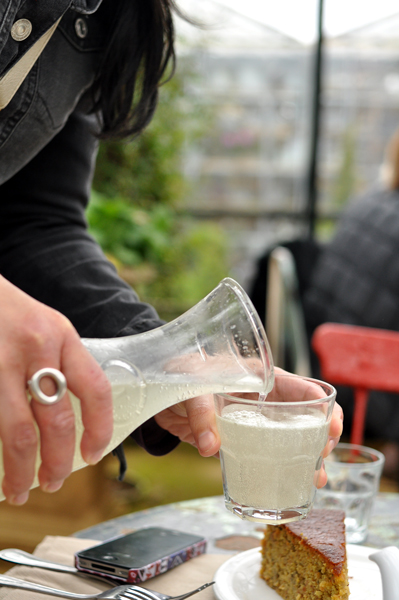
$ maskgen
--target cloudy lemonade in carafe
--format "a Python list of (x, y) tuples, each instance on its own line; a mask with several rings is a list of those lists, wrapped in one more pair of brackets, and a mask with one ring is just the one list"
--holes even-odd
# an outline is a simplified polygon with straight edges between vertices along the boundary
[[(104, 455), (110, 452), (124, 440), (138, 427), (160, 411), (186, 399), (219, 391), (228, 391), (225, 385), (222, 390), (214, 384), (204, 384), (200, 385), (175, 383), (163, 384), (149, 382), (143, 387), (138, 386), (118, 385), (112, 387), (114, 425), (112, 438), (105, 451)], [(83, 426), (81, 418), (80, 402), (73, 394), (69, 393), (75, 414), (76, 440), (73, 468), (73, 472), (87, 465), (80, 454), (80, 443), (83, 432)], [(255, 377), (251, 378), (247, 377), (244, 381), (237, 383), (231, 391), (247, 391), (249, 387), (258, 392), (263, 386), (262, 380)], [(0, 462), (0, 482), (3, 478), (4, 471), (1, 451)], [(39, 449), (36, 466), (36, 474), (40, 464), (40, 451)], [(32, 487), (37, 487), (39, 483), (36, 476)], [(4, 496), (0, 489), (0, 500), (4, 500)]]

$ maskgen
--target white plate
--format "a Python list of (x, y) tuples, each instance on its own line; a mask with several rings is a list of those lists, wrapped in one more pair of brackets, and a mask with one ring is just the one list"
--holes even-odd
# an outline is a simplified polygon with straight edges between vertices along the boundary
[[(213, 589), (215, 595), (218, 600), (282, 600), (280, 596), (273, 590), (259, 577), (261, 559), (259, 548), (254, 548), (234, 556), (223, 564), (216, 573)], [(379, 568), (376, 564), (368, 559), (369, 554), (377, 550), (367, 547), (347, 544), (347, 549), (350, 595), (350, 600), (382, 600), (382, 586)]]

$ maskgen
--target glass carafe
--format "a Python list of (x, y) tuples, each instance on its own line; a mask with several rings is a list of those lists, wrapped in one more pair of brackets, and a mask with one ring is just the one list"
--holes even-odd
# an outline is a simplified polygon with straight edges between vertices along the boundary
[[(227, 277), (215, 289), (196, 305), (178, 318), (154, 330), (131, 336), (108, 339), (82, 339), (83, 344), (103, 368), (111, 383), (114, 407), (114, 430), (112, 439), (105, 452), (110, 452), (143, 423), (162, 410), (189, 398), (208, 393), (258, 392), (267, 395), (274, 383), (274, 374), (271, 354), (264, 328), (248, 296), (238, 283)], [(76, 444), (73, 471), (86, 465), (80, 454), (80, 443), (83, 430), (79, 400), (70, 393), (76, 420)], [(36, 479), (33, 488), (39, 484)]]

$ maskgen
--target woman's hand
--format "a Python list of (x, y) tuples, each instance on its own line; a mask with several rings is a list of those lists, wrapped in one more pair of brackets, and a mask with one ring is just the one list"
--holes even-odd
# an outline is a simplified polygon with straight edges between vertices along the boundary
[[(38, 444), (37, 427), (40, 433), (41, 464), (39, 471), (39, 482), (42, 489), (49, 492), (57, 491), (71, 471), (75, 444), (75, 421), (68, 393), (54, 405), (43, 405), (33, 400), (29, 404), (27, 396), (27, 382), (38, 369), (51, 367), (60, 370), (66, 377), (68, 389), (80, 399), (84, 429), (81, 445), (82, 456), (86, 462), (94, 464), (100, 459), (112, 435), (112, 400), (109, 382), (99, 365), (83, 346), (77, 333), (70, 322), (58, 312), (33, 299), (0, 276), (0, 296), (1, 300), (0, 323), (0, 434), (3, 448), (4, 478), (2, 484), (3, 492), (9, 502), (17, 505), (22, 504), (28, 499), (29, 489), (33, 482)], [(54, 393), (52, 382), (43, 379), (41, 387), (46, 394)]]
[[(340, 405), (335, 402), (334, 406), (330, 425), (329, 430), (329, 436), (328, 441), (324, 449), (323, 458), (329, 455), (338, 443), (342, 434), (343, 428), (343, 417), (344, 419), (343, 411)], [(327, 482), (327, 475), (323, 465), (320, 473), (317, 487), (320, 488), (325, 486)]]
[(216, 425), (213, 396), (211, 395), (203, 395), (177, 404), (161, 412), (155, 416), (157, 424), (179, 438), (180, 440), (194, 445), (202, 456), (207, 457), (215, 455), (218, 453), (220, 446), (220, 439)]

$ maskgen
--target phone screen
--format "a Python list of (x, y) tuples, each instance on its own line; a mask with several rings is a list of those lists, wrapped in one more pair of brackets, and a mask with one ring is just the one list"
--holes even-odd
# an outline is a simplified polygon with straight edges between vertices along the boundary
[(206, 548), (206, 541), (203, 537), (174, 530), (155, 527), (141, 529), (79, 552), (75, 554), (76, 567), (80, 570), (130, 582), (144, 581), (179, 564), (204, 552)]

